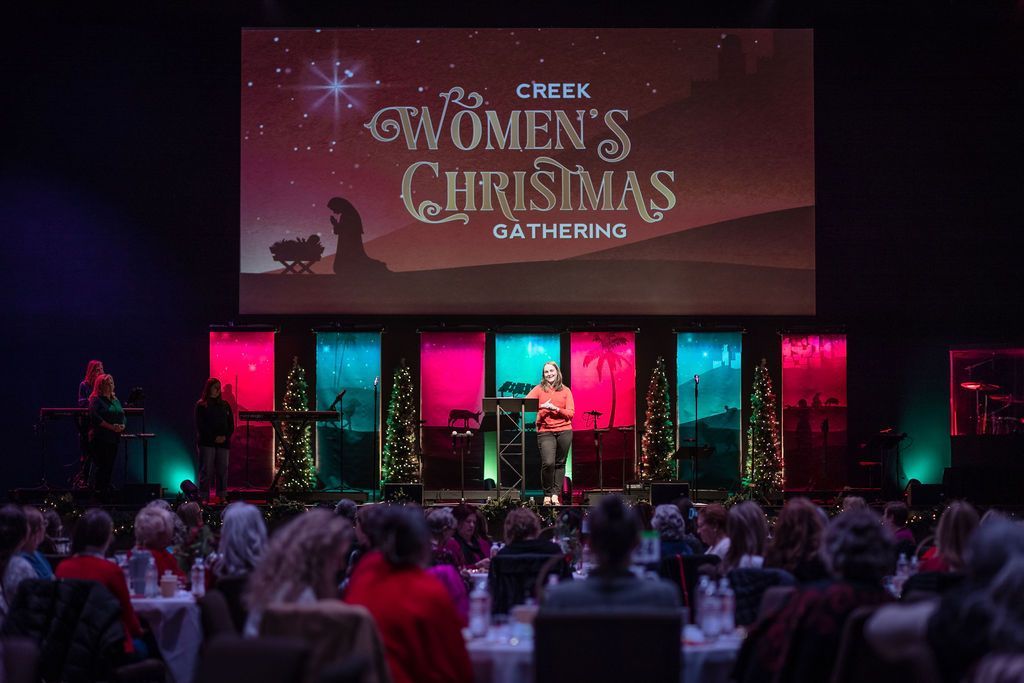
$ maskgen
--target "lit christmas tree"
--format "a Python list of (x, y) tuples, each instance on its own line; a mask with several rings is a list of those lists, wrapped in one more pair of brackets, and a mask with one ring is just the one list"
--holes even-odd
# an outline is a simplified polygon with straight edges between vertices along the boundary
[(384, 482), (419, 483), (420, 479), (420, 468), (419, 455), (416, 451), (417, 411), (411, 375), (403, 360), (401, 365), (394, 372), (391, 395), (388, 406), (385, 438), (382, 457), (383, 463), (382, 478)]
[(755, 370), (755, 375), (751, 397), (751, 411), (748, 430), (748, 445), (744, 476), (744, 483), (752, 497), (768, 502), (779, 499), (783, 486), (783, 465), (780, 442), (776, 398), (764, 358)]
[(643, 482), (672, 479), (674, 474), (671, 456), (675, 449), (674, 437), (675, 431), (672, 415), (670, 393), (666, 375), (664, 359), (658, 356), (646, 396), (646, 406), (645, 428), (641, 444), (640, 477)]
[[(316, 478), (312, 439), (312, 425), (308, 424), (284, 422), (282, 426), (282, 441), (288, 445), (292, 456), (291, 461), (284, 458), (284, 444), (278, 443), (276, 449), (276, 460), (281, 471), (280, 486), (281, 490), (308, 490), (314, 487)], [(305, 371), (295, 356), (287, 381), (286, 390), (283, 401), (283, 409), (290, 411), (309, 411), (308, 388)]]

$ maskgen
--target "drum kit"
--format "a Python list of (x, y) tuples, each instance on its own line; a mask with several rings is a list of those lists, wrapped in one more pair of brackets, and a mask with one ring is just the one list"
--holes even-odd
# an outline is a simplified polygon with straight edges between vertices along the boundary
[(974, 392), (975, 406), (975, 433), (981, 435), (1000, 435), (1024, 433), (1024, 417), (1020, 416), (1024, 402), (1024, 398), (1018, 398), (998, 384), (970, 380), (959, 383), (962, 390)]

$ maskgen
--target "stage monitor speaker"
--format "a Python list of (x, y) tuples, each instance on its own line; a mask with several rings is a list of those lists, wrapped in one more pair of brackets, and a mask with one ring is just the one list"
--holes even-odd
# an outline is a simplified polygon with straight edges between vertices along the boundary
[(680, 497), (689, 497), (690, 493), (689, 488), (689, 484), (685, 482), (651, 482), (651, 505), (656, 506), (662, 504), (670, 504)]
[(144, 505), (159, 498), (161, 494), (161, 486), (156, 484), (130, 483), (132, 484), (125, 484), (120, 493), (121, 500), (124, 504), (131, 505)]
[(908, 485), (906, 490), (908, 507), (920, 507), (940, 505), (943, 501), (944, 495), (944, 486), (941, 484), (923, 484), (919, 481), (913, 478)]
[(384, 483), (383, 496), (385, 502), (413, 502), (419, 505), (423, 505), (424, 491), (424, 486), (420, 483)]

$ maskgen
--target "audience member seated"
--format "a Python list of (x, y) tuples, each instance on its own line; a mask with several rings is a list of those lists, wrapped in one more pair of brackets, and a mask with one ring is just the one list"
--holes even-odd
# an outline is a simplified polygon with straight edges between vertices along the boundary
[(63, 523), (59, 514), (53, 508), (46, 508), (42, 511), (45, 521), (46, 530), (43, 541), (40, 543), (39, 550), (45, 555), (58, 555), (55, 540), (64, 537)]
[(639, 543), (642, 525), (637, 515), (618, 495), (602, 497), (589, 516), (590, 546), (597, 560), (597, 567), (585, 580), (565, 582), (549, 589), (544, 596), (542, 610), (565, 610), (582, 609), (605, 610), (626, 610), (648, 608), (677, 609), (680, 605), (680, 595), (677, 586), (662, 579), (639, 579), (630, 570), (631, 555)]
[(684, 531), (683, 540), (690, 548), (692, 554), (703, 554), (706, 549), (705, 545), (700, 538), (697, 529), (698, 510), (691, 500), (688, 496), (681, 496), (674, 501), (674, 504), (680, 512), (684, 521)]
[(464, 625), (468, 623), (469, 600), (467, 583), (456, 567), (456, 560), (447, 545), (454, 533), (457, 525), (450, 508), (438, 507), (431, 510), (425, 515), (430, 535), (431, 553), (428, 572), (440, 580), (448, 592)]
[(94, 508), (86, 511), (76, 524), (71, 539), (71, 556), (58, 565), (55, 576), (59, 579), (78, 579), (94, 581), (104, 586), (119, 601), (125, 636), (125, 652), (143, 654), (146, 648), (142, 641), (143, 631), (132, 604), (128, 587), (122, 568), (106, 559), (106, 553), (113, 539), (113, 524), (110, 515), (103, 510)]
[(299, 515), (277, 530), (270, 540), (250, 577), (245, 599), (248, 615), (243, 632), (248, 637), (258, 636), (263, 612), (270, 605), (276, 603), (309, 603), (337, 596), (337, 576), (344, 568), (351, 544), (352, 529), (347, 520), (323, 509), (314, 509)]
[(1024, 528), (1018, 523), (1007, 521), (994, 521), (985, 524), (972, 535), (966, 554), (966, 577), (963, 583), (943, 594), (927, 624), (926, 638), (945, 681), (960, 681), (975, 663), (991, 649), (990, 629), (994, 624), (993, 606), (987, 595), (997, 576), (1016, 559), (1024, 557)]
[(767, 615), (753, 626), (741, 649), (734, 676), (739, 681), (827, 681), (833, 664), (836, 660), (846, 618), (856, 607), (882, 604), (892, 599), (882, 586), (882, 578), (892, 571), (892, 537), (875, 513), (865, 508), (842, 513), (829, 524), (823, 538), (823, 558), (834, 581), (806, 586), (793, 595), (777, 612)]
[(864, 498), (860, 496), (844, 496), (842, 503), (842, 512), (847, 512), (855, 510), (868, 510), (869, 508)]
[(760, 506), (751, 501), (745, 501), (732, 507), (727, 514), (726, 531), (729, 541), (729, 547), (718, 570), (724, 575), (735, 569), (762, 568), (764, 561), (764, 554), (768, 532), (767, 521), (764, 513)]
[(381, 512), (377, 534), (378, 548), (365, 556), (351, 578), (345, 597), (347, 603), (365, 606), (375, 619), (384, 644), (388, 663), (394, 683), (431, 683), (438, 682), (465, 683), (472, 680), (472, 669), (461, 630), (462, 624), (449, 595), (439, 581), (424, 570), (430, 556), (430, 540), (424, 516), (418, 509), (392, 506)]
[(540, 530), (540, 519), (533, 511), (527, 508), (515, 508), (506, 515), (504, 526), (504, 537), (506, 545), (496, 554), (502, 556), (527, 554), (562, 555), (562, 549), (552, 541), (539, 538)]
[(54, 575), (51, 564), (38, 549), (46, 534), (46, 525), (44, 516), (37, 508), (30, 506), (22, 507), (28, 523), (28, 535), (20, 555), (31, 564), (36, 574), (36, 578), (45, 579), (53, 579)]
[(706, 554), (715, 555), (723, 559), (728, 552), (730, 544), (729, 538), (726, 532), (727, 520), (727, 511), (721, 504), (713, 503), (705, 506), (699, 513), (697, 523), (697, 531), (701, 540), (707, 547)]
[(0, 625), (2, 625), (21, 582), (25, 580), (37, 578), (36, 571), (28, 561), (19, 554), (23, 549), (29, 534), (29, 525), (24, 512), (18, 505), (6, 505), (0, 509)]
[(690, 545), (684, 540), (685, 532), (685, 521), (678, 507), (673, 504), (664, 504), (656, 507), (651, 522), (653, 530), (657, 531), (660, 539), (660, 557), (667, 557), (677, 555), (692, 555), (693, 551)]
[(642, 526), (643, 530), (648, 531), (653, 531), (652, 522), (654, 511), (653, 505), (645, 501), (640, 501), (635, 504), (633, 508)]
[(827, 579), (828, 573), (820, 554), (821, 539), (825, 524), (816, 505), (806, 498), (798, 497), (786, 502), (776, 521), (774, 536), (768, 544), (765, 556), (765, 566), (784, 570), (790, 573), (800, 584)]
[(458, 565), (452, 547), (449, 543), (453, 538), (458, 524), (450, 508), (446, 507), (437, 507), (430, 510), (426, 515), (426, 519), (431, 539), (431, 566), (446, 565)]
[(186, 502), (179, 507), (177, 515), (186, 527), (186, 533), (183, 543), (175, 548), (175, 554), (180, 566), (185, 573), (189, 573), (196, 558), (206, 559), (214, 549), (214, 540), (212, 531), (205, 524), (200, 506), (195, 502)]
[(923, 556), (919, 568), (919, 572), (963, 572), (965, 550), (972, 534), (979, 525), (979, 517), (976, 510), (968, 502), (956, 501), (949, 505), (940, 517), (935, 537), (936, 545)]
[(900, 501), (891, 501), (885, 504), (883, 512), (883, 522), (892, 532), (896, 545), (896, 555), (903, 554), (909, 558), (913, 556), (916, 548), (916, 541), (913, 534), (907, 525), (909, 514), (906, 504)]
[(155, 560), (158, 576), (162, 577), (167, 570), (179, 577), (184, 579), (184, 574), (174, 555), (167, 550), (174, 540), (176, 516), (169, 510), (154, 501), (141, 509), (137, 514), (134, 521), (135, 551), (145, 550), (151, 553)]
[(262, 513), (255, 506), (242, 502), (233, 502), (224, 510), (218, 550), (211, 566), (211, 573), (213, 577), (213, 587), (223, 594), (237, 632), (243, 632), (248, 614), (243, 598), (250, 578), (264, 552), (267, 542), (267, 532)]
[(447, 543), (446, 549), (450, 551), (458, 568), (485, 568), (489, 565), (491, 543), (486, 535), (486, 529), (481, 526), (482, 517), (473, 505), (461, 504), (453, 509), (453, 514), (457, 523), (455, 534)]
[(528, 508), (514, 508), (507, 514), (504, 524), (504, 536), (506, 544), (492, 559), (488, 580), (488, 586), (493, 599), (492, 610), (493, 614), (506, 614), (513, 607), (536, 597), (538, 578), (542, 583), (547, 576), (553, 575), (562, 579), (571, 578), (571, 569), (563, 557), (562, 549), (551, 541), (539, 538), (540, 530), (540, 518)]

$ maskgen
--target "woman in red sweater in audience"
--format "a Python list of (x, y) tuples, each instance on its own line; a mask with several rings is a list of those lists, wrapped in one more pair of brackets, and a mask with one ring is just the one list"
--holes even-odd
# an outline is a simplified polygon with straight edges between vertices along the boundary
[(128, 587), (121, 568), (106, 559), (105, 555), (113, 538), (111, 517), (105, 511), (98, 509), (89, 509), (75, 526), (71, 548), (73, 555), (59, 564), (55, 573), (58, 579), (76, 579), (96, 581), (106, 587), (118, 600), (121, 606), (121, 616), (125, 632), (125, 652), (136, 652), (138, 643), (132, 640), (141, 637), (143, 632), (131, 602)]
[(155, 559), (158, 576), (162, 577), (166, 571), (170, 571), (178, 577), (184, 580), (184, 574), (176, 558), (167, 548), (172, 544), (175, 528), (175, 515), (155, 502), (145, 506), (137, 513), (134, 524), (134, 530), (137, 550), (148, 550)]
[(346, 602), (366, 607), (376, 622), (383, 640), (390, 670), (395, 683), (467, 683), (472, 680), (472, 669), (461, 630), (461, 621), (450, 596), (440, 581), (425, 571), (431, 549), (427, 527), (422, 513), (416, 509), (394, 507), (383, 512), (379, 521), (378, 548), (361, 560), (350, 581), (345, 597)]

